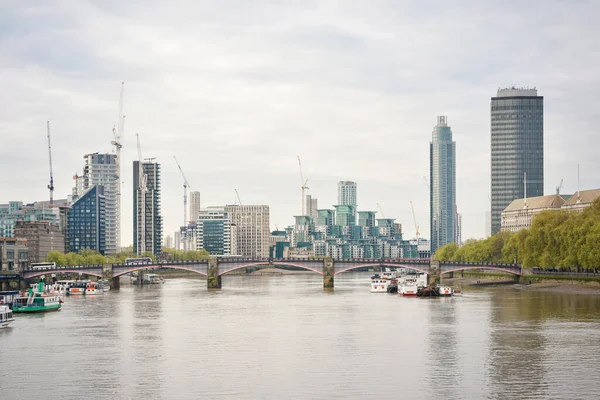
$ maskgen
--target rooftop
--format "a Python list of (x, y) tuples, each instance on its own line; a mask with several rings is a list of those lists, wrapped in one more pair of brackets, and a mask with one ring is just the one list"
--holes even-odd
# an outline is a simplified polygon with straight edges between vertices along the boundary
[(560, 208), (565, 202), (562, 196), (555, 194), (551, 195), (541, 196), (528, 198), (526, 199), (527, 207), (525, 207), (525, 199), (516, 199), (511, 202), (507, 208), (505, 208), (503, 212), (506, 212), (522, 210), (526, 208), (531, 210), (535, 209)]
[(520, 96), (526, 97), (537, 96), (537, 88), (522, 87), (518, 87), (512, 86), (508, 88), (499, 88), (497, 92), (497, 97), (522, 97)]
[[(596, 199), (600, 198), (600, 189), (593, 189), (587, 190), (579, 191), (579, 197), (577, 191), (563, 204), (566, 206), (575, 205), (579, 203), (593, 203)], [(581, 199), (579, 202), (579, 198)]]

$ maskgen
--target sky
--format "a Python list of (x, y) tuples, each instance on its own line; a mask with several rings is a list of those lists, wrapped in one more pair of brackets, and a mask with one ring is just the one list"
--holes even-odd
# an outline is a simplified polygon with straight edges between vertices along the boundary
[(520, 2), (444, 1), (226, 1), (58, 1), (0, 1), (0, 204), (13, 200), (29, 203), (48, 199), (49, 176), (46, 121), (51, 123), (55, 199), (71, 194), (74, 173), (82, 173), (84, 154), (111, 151), (112, 129), (117, 120), (120, 84), (125, 81), (124, 114), (122, 245), (132, 244), (132, 161), (137, 159), (136, 132), (140, 135), (143, 157), (154, 157), (162, 166), (162, 208), (165, 235), (172, 234), (183, 223), (183, 180), (172, 157), (176, 156), (193, 190), (201, 192), (201, 207), (235, 203), (235, 188), (244, 204), (269, 204), (272, 229), (290, 226), (301, 212), (301, 179), (296, 156), (300, 155), (311, 195), (319, 200), (319, 209), (337, 204), (337, 181), (357, 181), (359, 210), (376, 210), (378, 202), (386, 218), (397, 218), (408, 238), (415, 236), (411, 200), (422, 237), (429, 237), (429, 190), (423, 177), (429, 177), (429, 142), (438, 115), (447, 115), (457, 147), (457, 206), (463, 220), (463, 239), (484, 237), (490, 190), (490, 100), (502, 86), (533, 86), (544, 99), (545, 193), (552, 194), (563, 179), (563, 194), (577, 191), (577, 166), (579, 162), (581, 190), (600, 187), (598, 122), (600, 118), (600, 27), (597, 23), (600, 1), (554, 0)]

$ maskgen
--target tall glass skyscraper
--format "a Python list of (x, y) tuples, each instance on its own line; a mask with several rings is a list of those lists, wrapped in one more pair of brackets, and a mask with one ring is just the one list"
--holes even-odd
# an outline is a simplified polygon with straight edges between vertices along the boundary
[(430, 222), (431, 254), (434, 255), (437, 249), (456, 240), (456, 145), (452, 138), (452, 131), (448, 125), (446, 116), (438, 116), (438, 124), (433, 128), (432, 139), (430, 146)]
[(496, 97), (491, 97), (491, 223), (492, 235), (500, 230), (502, 211), (515, 199), (525, 197), (524, 180), (525, 172), (527, 177), (527, 197), (543, 196), (544, 179), (543, 152), (543, 96), (537, 96), (537, 90), (511, 87), (506, 89), (499, 89)]
[[(139, 254), (146, 252), (157, 254), (162, 251), (162, 234), (161, 195), (160, 164), (146, 161), (142, 163), (142, 171), (146, 178), (146, 189), (144, 195), (140, 189), (139, 161), (133, 161), (133, 209), (134, 213), (133, 230), (133, 247), (134, 253)], [(142, 230), (144, 233), (144, 244), (142, 247)]]
[(69, 226), (67, 239), (67, 247), (70, 252), (78, 252), (84, 249), (95, 250), (104, 256), (106, 249), (106, 210), (104, 188), (102, 185), (96, 185), (89, 189), (72, 204), (69, 217)]

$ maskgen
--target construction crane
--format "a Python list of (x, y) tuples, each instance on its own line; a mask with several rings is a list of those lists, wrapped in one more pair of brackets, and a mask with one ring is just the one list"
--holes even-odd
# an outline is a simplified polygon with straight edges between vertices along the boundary
[(419, 237), (420, 233), (419, 230), (419, 226), (417, 222), (415, 213), (413, 203), (414, 202), (410, 201), (411, 209), (412, 211), (415, 228), (415, 232), (417, 243), (418, 246), (419, 242)]
[(50, 182), (48, 186), (47, 186), (49, 190), (50, 196), (50, 203), (48, 204), (52, 205), (53, 203), (53, 197), (54, 187), (53, 180), (52, 159), (51, 147), (50, 126), (49, 121), (47, 121), (47, 139), (48, 143), (49, 159), (49, 164)]
[(302, 216), (306, 215), (305, 210), (306, 205), (305, 202), (305, 190), (310, 188), (307, 185), (308, 179), (305, 179), (305, 177), (303, 173), (301, 161), (299, 156), (297, 156), (298, 161), (300, 170), (301, 179), (301, 183), (302, 195), (301, 193), (302, 199)]
[(563, 181), (562, 177), (560, 183), (556, 188), (556, 194), (560, 194), (560, 191), (563, 187)]
[(237, 190), (238, 189), (234, 189), (236, 194), (237, 201), (241, 207), (242, 204), (239, 194)]
[(139, 164), (138, 173), (140, 200), (141, 204), (138, 205), (140, 212), (140, 218), (141, 222), (138, 220), (139, 229), (139, 235), (138, 246), (137, 251), (138, 255), (143, 255), (146, 249), (145, 242), (146, 235), (145, 228), (146, 223), (145, 218), (145, 202), (147, 188), (146, 185), (147, 177), (144, 172), (143, 165), (143, 161), (139, 137), (139, 134), (136, 133), (137, 143), (138, 156)]
[(124, 82), (121, 82), (121, 87), (120, 92), (117, 124), (113, 126), (113, 132), (114, 140), (110, 142), (114, 146), (117, 162), (117, 174), (115, 178), (117, 180), (116, 191), (116, 198), (117, 206), (116, 221), (117, 231), (116, 235), (117, 247), (120, 248), (121, 244), (120, 238), (121, 224), (121, 167), (122, 163), (121, 156), (121, 151), (124, 132), (124, 121), (125, 117), (123, 114), (124, 88)]
[(385, 217), (385, 215), (379, 203), (376, 203), (378, 210), (381, 214), (384, 219)]
[(191, 186), (190, 185), (186, 178), (184, 173), (176, 157), (174, 155), (174, 159), (180, 171), (184, 181), (183, 188), (184, 186), (184, 197), (183, 195), (184, 203), (184, 225), (182, 226), (187, 226), (188, 221), (187, 220), (187, 188)]

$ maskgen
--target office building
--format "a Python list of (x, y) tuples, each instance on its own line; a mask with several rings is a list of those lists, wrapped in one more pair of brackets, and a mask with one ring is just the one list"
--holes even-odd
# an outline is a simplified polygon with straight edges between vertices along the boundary
[[(235, 225), (232, 226), (231, 220), (223, 207), (209, 207), (204, 209), (200, 209), (197, 220), (196, 233), (196, 250), (206, 249), (210, 255), (236, 255), (236, 242)], [(234, 232), (233, 237), (232, 241), (232, 232)]]
[(191, 222), (195, 223), (197, 219), (200, 212), (200, 192), (196, 191), (194, 191), (190, 193), (190, 208), (189, 221), (187, 222)]
[(438, 248), (455, 241), (457, 233), (456, 222), (457, 209), (456, 204), (456, 145), (452, 137), (452, 129), (447, 125), (447, 116), (438, 116), (438, 123), (433, 129), (430, 145), (430, 246), (431, 254), (435, 254)]
[(513, 200), (528, 197), (536, 197), (543, 196), (544, 178), (543, 119), (543, 97), (537, 95), (537, 89), (519, 88), (512, 87), (505, 89), (499, 89), (496, 97), (491, 98), (491, 223), (492, 235), (501, 229), (501, 213)]
[(121, 229), (120, 225), (121, 221), (121, 217), (119, 189), (120, 182), (119, 175), (120, 170), (116, 154), (91, 153), (83, 157), (85, 162), (83, 170), (83, 175), (74, 175), (75, 184), (73, 191), (74, 200), (79, 196), (83, 196), (88, 190), (95, 186), (103, 186), (105, 209), (105, 251), (106, 255), (113, 255), (120, 251), (121, 241), (120, 235)]
[(593, 202), (600, 198), (600, 189), (593, 189), (587, 190), (577, 191), (574, 195), (567, 198), (567, 196), (563, 196), (567, 199), (561, 208), (565, 210), (574, 211), (582, 211), (593, 204)]
[(560, 194), (551, 195), (528, 198), (514, 199), (509, 205), (501, 214), (501, 231), (519, 232), (522, 229), (526, 229), (531, 226), (534, 216), (545, 210), (560, 209), (565, 204), (565, 200)]
[(174, 248), (173, 237), (172, 237), (169, 235), (168, 234), (165, 238), (164, 245), (165, 248), (173, 249)]
[(265, 205), (228, 205), (223, 208), (232, 222), (237, 228), (237, 253), (243, 257), (258, 258), (269, 258), (270, 228), (269, 230), (270, 218), (269, 206)]
[[(133, 161), (133, 220), (133, 249), (135, 254), (142, 254), (146, 252), (157, 254), (161, 252), (162, 248), (162, 228), (160, 164), (153, 161), (143, 161), (141, 170), (139, 161)], [(145, 182), (145, 188), (140, 186), (140, 181)]]
[(15, 237), (27, 240), (28, 253), (29, 261), (35, 263), (44, 262), (48, 252), (55, 251), (64, 252), (65, 246), (65, 238), (58, 223), (43, 220), (30, 222), (24, 221), (17, 221), (15, 229)]
[(174, 249), (177, 250), (181, 250), (182, 248), (181, 232), (180, 231), (176, 231), (175, 233), (174, 231), (173, 241)]
[(68, 222), (69, 226), (67, 238), (67, 249), (71, 252), (78, 252), (85, 249), (96, 251), (105, 256), (106, 251), (106, 234), (105, 230), (106, 212), (106, 206), (103, 186), (99, 185), (89, 189), (82, 195), (75, 200), (71, 207)]

